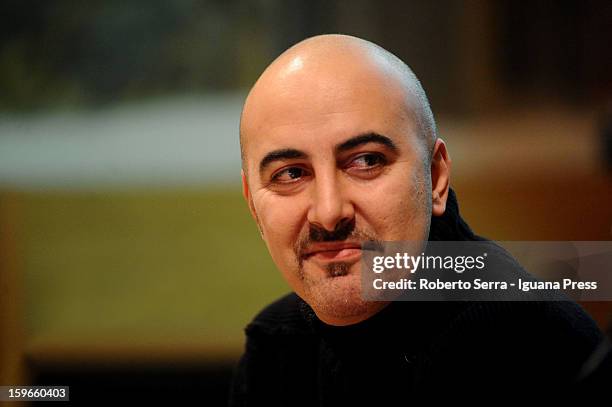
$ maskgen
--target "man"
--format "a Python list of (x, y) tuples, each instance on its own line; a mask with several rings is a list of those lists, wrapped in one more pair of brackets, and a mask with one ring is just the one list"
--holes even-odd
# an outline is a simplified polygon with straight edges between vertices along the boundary
[(368, 41), (341, 35), (325, 35), (304, 40), (278, 57), (263, 73), (247, 96), (242, 115), (240, 131), (243, 166), (243, 194), (276, 266), (295, 292), (267, 307), (248, 325), (246, 351), (237, 369), (231, 395), (232, 405), (327, 405), (371, 402), (377, 405), (395, 405), (416, 394), (435, 396), (441, 388), (475, 393), (490, 388), (511, 392), (518, 382), (521, 388), (571, 384), (602, 337), (592, 320), (574, 303), (385, 302), (364, 300), (361, 295), (360, 262), (363, 241), (480, 240), (459, 216), (457, 200), (450, 186), (451, 162), (444, 141), (437, 136), (435, 122), (425, 94), (413, 72), (395, 56)]

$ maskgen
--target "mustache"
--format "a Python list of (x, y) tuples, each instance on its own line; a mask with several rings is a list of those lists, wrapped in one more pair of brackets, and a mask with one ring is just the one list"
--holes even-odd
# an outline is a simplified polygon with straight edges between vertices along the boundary
[(346, 241), (363, 242), (365, 241), (372, 242), (375, 249), (383, 246), (383, 243), (376, 235), (361, 229), (356, 228), (355, 219), (344, 219), (336, 224), (335, 228), (331, 231), (314, 224), (310, 224), (308, 230), (298, 240), (294, 246), (294, 253), (301, 267), (303, 261), (305, 252), (311, 244), (323, 242), (339, 242)]
[(309, 229), (308, 240), (312, 242), (325, 242), (346, 240), (355, 230), (355, 220), (344, 219), (337, 223), (333, 231), (329, 231), (317, 225), (311, 224)]

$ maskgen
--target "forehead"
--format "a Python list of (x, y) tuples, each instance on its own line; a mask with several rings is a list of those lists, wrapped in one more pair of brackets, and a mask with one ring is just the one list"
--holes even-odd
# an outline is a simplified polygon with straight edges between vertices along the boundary
[(339, 65), (311, 71), (279, 80), (265, 82), (256, 87), (247, 100), (243, 116), (242, 132), (245, 158), (249, 166), (253, 165), (252, 160), (262, 156), (271, 149), (286, 148), (313, 149), (330, 147), (347, 138), (368, 132), (383, 134), (393, 139), (399, 145), (408, 142), (408, 136), (416, 130), (409, 98), (404, 87), (387, 74), (363, 67), (351, 70)]

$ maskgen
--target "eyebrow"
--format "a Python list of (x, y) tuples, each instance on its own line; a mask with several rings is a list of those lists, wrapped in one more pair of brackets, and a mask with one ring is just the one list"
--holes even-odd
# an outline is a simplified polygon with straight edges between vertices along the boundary
[[(355, 136), (339, 144), (335, 148), (335, 153), (337, 154), (345, 152), (364, 144), (373, 143), (381, 144), (396, 153), (398, 152), (398, 149), (394, 142), (388, 137), (373, 132), (370, 132)], [(292, 159), (307, 159), (309, 156), (305, 152), (291, 148), (287, 148), (283, 149), (275, 150), (266, 154), (259, 164), (259, 172), (261, 173), (271, 164), (276, 161), (280, 161)]]
[(380, 144), (390, 149), (395, 153), (399, 151), (397, 145), (388, 137), (376, 133), (370, 132), (355, 136), (343, 142), (336, 146), (335, 150), (336, 154), (342, 153), (367, 143), (375, 143)]

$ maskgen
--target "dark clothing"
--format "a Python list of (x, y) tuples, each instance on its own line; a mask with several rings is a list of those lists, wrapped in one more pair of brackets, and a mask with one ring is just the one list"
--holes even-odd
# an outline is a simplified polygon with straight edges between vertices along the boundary
[[(246, 350), (237, 367), (232, 388), (230, 405), (301, 406), (363, 405), (382, 406), (406, 405), (416, 397), (437, 398), (455, 397), (471, 399), (498, 392), (499, 397), (506, 398), (519, 391), (534, 390), (563, 392), (574, 387), (586, 360), (603, 341), (603, 335), (589, 316), (576, 304), (570, 301), (536, 302), (393, 302), (373, 317), (358, 324), (342, 327), (330, 326), (320, 321), (309, 306), (295, 294), (289, 294), (264, 309), (246, 328)], [(451, 189), (446, 212), (442, 217), (433, 217), (429, 240), (486, 240), (475, 235), (460, 217), (455, 196)], [(500, 256), (509, 255), (491, 242), (492, 252)]]

